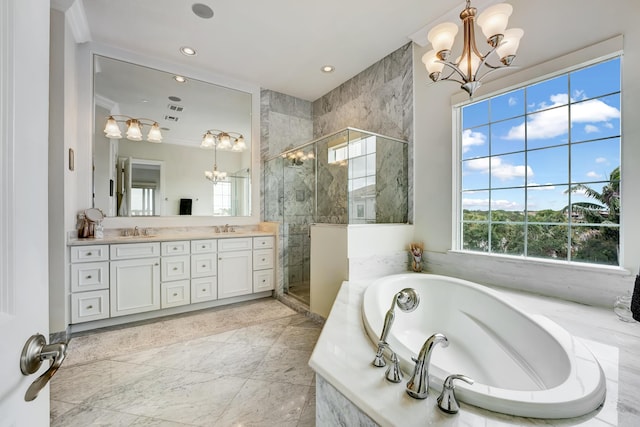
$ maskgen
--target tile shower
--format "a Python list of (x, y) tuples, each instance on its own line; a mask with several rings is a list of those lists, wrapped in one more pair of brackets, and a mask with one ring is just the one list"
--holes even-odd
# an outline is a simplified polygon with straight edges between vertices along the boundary
[(408, 179), (407, 142), (354, 128), (346, 128), (339, 131), (286, 151), (266, 161), (264, 168), (264, 220), (282, 223), (282, 239), (284, 251), (281, 269), (283, 273), (283, 291), (309, 305), (310, 259), (310, 223), (337, 224), (361, 224), (406, 223), (408, 218)]

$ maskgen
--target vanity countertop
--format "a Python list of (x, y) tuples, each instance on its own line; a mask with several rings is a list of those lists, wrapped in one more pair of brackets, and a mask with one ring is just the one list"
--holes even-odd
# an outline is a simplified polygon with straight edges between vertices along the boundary
[(68, 240), (67, 245), (72, 246), (91, 245), (152, 242), (188, 240), (217, 239), (271, 236), (275, 236), (272, 231), (251, 230), (238, 230), (231, 232), (215, 232), (214, 227), (196, 227), (192, 229), (187, 228), (175, 229), (166, 229), (153, 228), (150, 235), (130, 236), (124, 236), (121, 230), (105, 230), (105, 235), (103, 239), (89, 238), (72, 238)]

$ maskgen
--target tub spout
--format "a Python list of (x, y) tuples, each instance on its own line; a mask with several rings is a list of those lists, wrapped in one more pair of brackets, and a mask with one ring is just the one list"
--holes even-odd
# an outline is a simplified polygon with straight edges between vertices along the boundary
[(411, 379), (407, 382), (406, 391), (410, 396), (419, 399), (424, 399), (428, 396), (429, 380), (429, 375), (428, 371), (431, 355), (436, 344), (440, 343), (444, 347), (448, 346), (449, 342), (446, 336), (440, 333), (436, 333), (427, 339), (421, 349), (417, 359), (412, 358), (415, 363), (414, 371)]
[(395, 317), (395, 309), (396, 305), (404, 312), (410, 312), (416, 309), (419, 303), (419, 296), (415, 290), (410, 288), (405, 288), (394, 295), (391, 305), (385, 316), (383, 327), (378, 343), (377, 353), (372, 364), (377, 367), (382, 367), (386, 365), (383, 354), (384, 349), (388, 345), (386, 341)]

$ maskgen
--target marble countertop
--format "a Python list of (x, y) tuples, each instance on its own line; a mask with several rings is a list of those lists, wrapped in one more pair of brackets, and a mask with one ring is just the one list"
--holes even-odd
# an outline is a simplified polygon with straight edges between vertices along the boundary
[(640, 322), (630, 323), (620, 321), (611, 309), (581, 305), (566, 301), (499, 288), (495, 288), (527, 312), (546, 316), (563, 327), (586, 345), (597, 358), (605, 373), (607, 381), (607, 396), (603, 407), (599, 410), (578, 418), (557, 420), (549, 419), (530, 419), (499, 414), (462, 403), (460, 412), (456, 415), (446, 415), (436, 407), (437, 392), (431, 390), (427, 400), (417, 400), (408, 396), (403, 388), (406, 381), (394, 385), (384, 378), (386, 368), (376, 368), (370, 365), (376, 349), (366, 334), (361, 316), (361, 307), (363, 292), (372, 281), (353, 281), (343, 283), (309, 362), (310, 366), (330, 384), (381, 426), (422, 426), (426, 425), (449, 426), (521, 426), (540, 425), (563, 426), (640, 426), (640, 407), (637, 402), (640, 391)]
[(249, 237), (273, 236), (274, 232), (257, 230), (238, 230), (231, 232), (220, 232), (216, 233), (214, 227), (194, 227), (196, 228), (169, 229), (153, 228), (150, 235), (132, 236), (124, 236), (122, 230), (105, 230), (104, 238), (100, 239), (93, 238), (72, 238), (68, 240), (67, 245), (70, 246), (131, 243), (157, 242), (166, 241), (213, 239), (242, 238)]

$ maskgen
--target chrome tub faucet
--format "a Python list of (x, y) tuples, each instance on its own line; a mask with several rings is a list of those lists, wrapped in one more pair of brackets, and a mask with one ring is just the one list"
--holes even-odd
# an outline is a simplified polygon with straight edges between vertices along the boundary
[(449, 342), (446, 336), (440, 333), (436, 333), (426, 340), (420, 351), (417, 359), (413, 358), (412, 359), (415, 363), (414, 371), (411, 379), (407, 382), (406, 391), (411, 397), (418, 399), (424, 399), (428, 396), (429, 380), (429, 372), (428, 374), (430, 359), (435, 345), (440, 343), (444, 347), (448, 346)]

